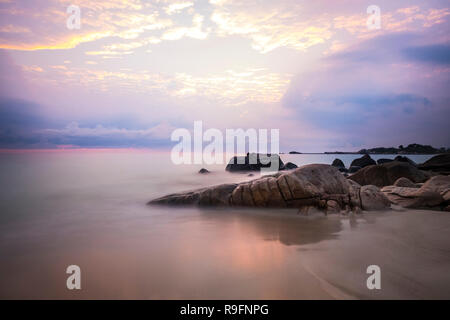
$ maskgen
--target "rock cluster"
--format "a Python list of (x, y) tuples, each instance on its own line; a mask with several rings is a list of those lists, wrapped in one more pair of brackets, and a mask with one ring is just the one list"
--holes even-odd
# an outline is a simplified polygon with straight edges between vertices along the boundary
[(393, 185), (397, 179), (404, 177), (416, 183), (424, 182), (431, 176), (430, 173), (421, 170), (407, 162), (392, 161), (378, 165), (373, 165), (367, 166), (359, 170), (348, 178), (362, 185), (374, 185), (380, 187)]
[[(172, 194), (150, 201), (149, 204), (184, 205), (211, 206), (297, 208), (302, 212), (307, 212), (312, 208), (318, 209), (328, 213), (338, 213), (342, 211), (381, 210), (388, 208), (393, 204), (408, 208), (416, 208), (437, 209), (450, 211), (450, 176), (437, 174), (441, 171), (445, 173), (450, 173), (450, 154), (443, 154), (434, 157), (423, 164), (417, 165), (405, 157), (398, 157), (393, 161), (380, 161), (378, 165), (367, 155), (353, 161), (350, 170), (359, 169), (356, 173), (346, 178), (341, 172), (346, 170), (343, 162), (339, 159), (335, 159), (332, 165), (316, 164), (307, 165), (299, 168), (289, 162), (285, 165), (279, 160), (280, 172), (249, 181), (236, 184), (225, 184), (203, 188), (187, 192)], [(227, 170), (232, 171), (247, 170), (257, 170), (266, 165), (260, 162), (257, 154), (247, 154), (241, 167), (236, 168), (233, 163), (227, 166)], [(257, 156), (258, 161), (255, 165), (247, 162), (252, 155)]]
[(439, 175), (431, 178), (418, 189), (410, 180), (409, 184), (414, 186), (399, 186), (399, 184), (404, 185), (409, 183), (404, 180), (402, 184), (397, 182), (392, 186), (387, 186), (381, 189), (381, 190), (391, 202), (406, 208), (442, 209), (450, 212), (450, 176)]
[(427, 161), (422, 164), (418, 165), (418, 168), (422, 170), (428, 170), (441, 174), (445, 175), (449, 175), (450, 173), (450, 153), (446, 153), (448, 154), (443, 154), (437, 155), (433, 157)]
[(149, 204), (187, 205), (210, 206), (257, 207), (299, 208), (304, 212), (314, 208), (328, 212), (336, 212), (353, 210), (357, 212), (361, 210), (376, 210), (388, 208), (391, 203), (376, 186), (361, 186), (353, 181), (347, 179), (333, 166), (322, 164), (311, 164), (292, 170), (237, 184), (226, 184), (180, 193), (169, 195), (150, 201)]
[[(262, 168), (270, 168), (271, 164), (270, 159), (273, 158), (278, 162), (278, 170), (284, 170), (285, 166), (279, 155), (269, 155), (271, 154), (263, 155), (259, 154), (253, 153), (247, 153), (247, 156), (235, 156), (231, 159), (226, 167), (226, 171), (232, 172), (245, 171), (258, 171)], [(263, 156), (267, 159), (262, 159)]]

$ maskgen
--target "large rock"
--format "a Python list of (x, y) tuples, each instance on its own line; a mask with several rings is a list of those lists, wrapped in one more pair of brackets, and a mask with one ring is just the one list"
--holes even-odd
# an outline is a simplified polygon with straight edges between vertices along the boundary
[(357, 166), (350, 166), (348, 172), (351, 173), (355, 173), (361, 169), (361, 167)]
[(419, 169), (424, 170), (430, 170), (441, 174), (448, 175), (450, 174), (450, 153), (449, 153), (437, 155), (422, 164), (418, 165)]
[(404, 177), (416, 183), (424, 182), (430, 175), (418, 169), (414, 166), (406, 162), (393, 161), (385, 164), (368, 166), (359, 170), (348, 178), (362, 185), (376, 185), (374, 186), (382, 187), (394, 184), (397, 179)]
[(362, 168), (363, 168), (370, 165), (376, 165), (376, 162), (367, 154), (366, 153), (363, 157), (353, 160), (350, 166), (358, 166)]
[(381, 192), (379, 188), (373, 185), (367, 185), (361, 187), (360, 192), (361, 202), (363, 210), (380, 210), (384, 209), (389, 208), (391, 203), (385, 195)]
[(336, 167), (339, 171), (343, 172), (347, 172), (348, 171), (345, 167), (344, 163), (340, 159), (336, 158), (332, 163), (332, 166)]
[(450, 197), (449, 193), (450, 189), (450, 176), (439, 175), (431, 178), (421, 187), (419, 189), (415, 188), (391, 186), (387, 186), (381, 189), (381, 190), (392, 203), (408, 208), (438, 208), (443, 209), (450, 204)]
[(268, 207), (291, 208), (299, 208), (304, 212), (312, 207), (329, 212), (336, 212), (340, 210), (353, 210), (357, 211), (363, 209), (385, 208), (386, 204), (383, 194), (377, 189), (371, 189), (361, 197), (360, 186), (353, 181), (348, 180), (333, 166), (322, 164), (312, 164), (288, 171), (237, 184), (227, 184), (209, 187), (187, 192), (172, 194), (150, 201), (149, 204), (189, 205), (208, 206)]
[[(247, 156), (236, 156), (231, 159), (226, 167), (226, 171), (234, 172), (243, 171), (258, 171), (262, 168), (270, 168), (271, 166), (270, 159), (267, 157), (275, 157), (275, 161), (278, 161), (278, 166), (275, 165), (275, 170), (284, 170), (284, 164), (279, 155), (264, 155), (253, 153), (247, 153)], [(267, 159), (262, 159), (263, 156)]]

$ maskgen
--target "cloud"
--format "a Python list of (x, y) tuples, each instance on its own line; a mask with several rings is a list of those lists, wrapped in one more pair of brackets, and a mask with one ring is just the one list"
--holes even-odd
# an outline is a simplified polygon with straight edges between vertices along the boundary
[(175, 14), (180, 12), (185, 9), (193, 6), (194, 4), (195, 3), (188, 1), (184, 1), (186, 2), (178, 2), (172, 3), (168, 6), (165, 8), (165, 12), (169, 15)]
[[(343, 141), (351, 141), (358, 146), (373, 146), (386, 144), (386, 139), (391, 143), (432, 143), (443, 145), (450, 145), (450, 136), (443, 134), (447, 129), (447, 119), (450, 115), (448, 104), (450, 97), (445, 88), (449, 80), (449, 73), (438, 66), (448, 64), (448, 45), (441, 44), (418, 46), (414, 44), (430, 41), (426, 34), (397, 33), (366, 39), (324, 58), (323, 64), (309, 73), (296, 75), (283, 99), (283, 105), (294, 113), (299, 122), (312, 124), (317, 128), (327, 130), (330, 136), (337, 136)], [(418, 64), (412, 62), (427, 62)]]
[(446, 44), (434, 44), (436, 45), (431, 45), (408, 47), (403, 49), (402, 52), (405, 57), (410, 60), (435, 64), (440, 65), (450, 65), (450, 45)]
[(180, 27), (167, 30), (161, 37), (164, 40), (178, 40), (186, 36), (191, 38), (198, 39), (206, 39), (209, 33), (209, 30), (204, 31), (202, 27), (204, 19), (203, 15), (195, 14), (192, 20), (192, 27)]
[(83, 43), (87, 43), (111, 37), (118, 37), (122, 39), (135, 39), (147, 31), (164, 29), (172, 25), (172, 20), (160, 18), (158, 10), (147, 6), (143, 6), (140, 0), (112, 1), (101, 0), (95, 1), (77, 1), (81, 14), (81, 29), (70, 30), (66, 28), (66, 21), (70, 15), (64, 11), (68, 6), (74, 4), (70, 0), (48, 0), (34, 4), (28, 1), (20, 1), (8, 3), (0, 10), (1, 21), (0, 26), (0, 48), (29, 51), (42, 50), (69, 49), (74, 48)]
[(62, 129), (44, 129), (36, 131), (46, 139), (44, 140), (56, 145), (73, 145), (83, 147), (133, 147), (166, 146), (170, 145), (170, 138), (171, 132), (176, 128), (167, 123), (161, 123), (149, 128), (141, 129), (133, 129), (113, 127), (107, 127), (100, 124), (93, 127), (82, 127), (76, 122), (72, 122)]
[(82, 147), (128, 147), (132, 146), (143, 147), (166, 146), (170, 145), (170, 134), (176, 128), (167, 122), (161, 122), (152, 126), (145, 126), (139, 129), (131, 128), (140, 125), (135, 121), (124, 118), (105, 125), (101, 123), (93, 126), (82, 126), (75, 120), (64, 126), (65, 120), (55, 118), (51, 119), (45, 113), (42, 106), (28, 101), (13, 99), (0, 99), (0, 148), (33, 148), (38, 147), (53, 148), (59, 145), (70, 145)]
[(287, 47), (299, 50), (305, 50), (315, 45), (323, 43), (330, 39), (332, 35), (330, 28), (332, 24), (323, 16), (317, 16), (313, 18), (308, 18), (295, 13), (296, 7), (291, 5), (280, 9), (272, 10), (263, 7), (259, 8), (252, 7), (248, 8), (244, 8), (240, 7), (238, 11), (233, 10), (233, 6), (229, 7), (225, 5), (227, 4), (216, 7), (210, 19), (217, 24), (217, 33), (222, 36), (229, 35), (240, 35), (251, 39), (253, 48), (262, 53), (266, 53), (280, 47)]

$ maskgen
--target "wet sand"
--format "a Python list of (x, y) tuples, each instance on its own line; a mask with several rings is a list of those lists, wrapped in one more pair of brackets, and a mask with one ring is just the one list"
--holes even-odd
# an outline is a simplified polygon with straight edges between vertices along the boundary
[[(52, 232), (44, 229), (34, 230), (34, 234), (8, 235), (15, 245), (7, 251), (3, 242), (1, 247), (4, 259), (1, 268), (1, 298), (124, 299), (361, 299), (415, 299), (450, 299), (450, 216), (446, 213), (419, 211), (368, 213), (355, 217), (326, 216), (317, 215), (302, 217), (291, 211), (278, 212), (244, 211), (234, 212), (181, 209), (150, 217), (129, 218), (109, 219), (98, 225), (85, 228), (83, 233), (75, 226), (66, 226)], [(65, 267), (70, 264), (79, 264), (82, 270), (82, 290), (77, 292), (65, 289)], [(380, 290), (368, 290), (366, 286), (366, 267), (372, 264), (380, 265), (382, 278)]]

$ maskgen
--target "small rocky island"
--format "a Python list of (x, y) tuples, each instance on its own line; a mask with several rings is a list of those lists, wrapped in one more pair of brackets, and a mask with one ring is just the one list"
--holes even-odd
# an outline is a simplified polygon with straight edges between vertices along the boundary
[(249, 181), (236, 184), (225, 184), (203, 188), (191, 191), (167, 195), (150, 201), (149, 204), (236, 207), (255, 207), (296, 208), (305, 213), (313, 208), (328, 213), (346, 213), (351, 211), (357, 213), (363, 210), (379, 210), (388, 209), (393, 204), (408, 208), (420, 208), (450, 211), (450, 176), (446, 175), (450, 170), (450, 154), (443, 154), (434, 157), (422, 164), (417, 166), (404, 159), (378, 164), (367, 155), (355, 160), (360, 169), (354, 174), (347, 177), (339, 170), (344, 168), (342, 161), (334, 160), (333, 165), (319, 164), (312, 164), (266, 176)]

